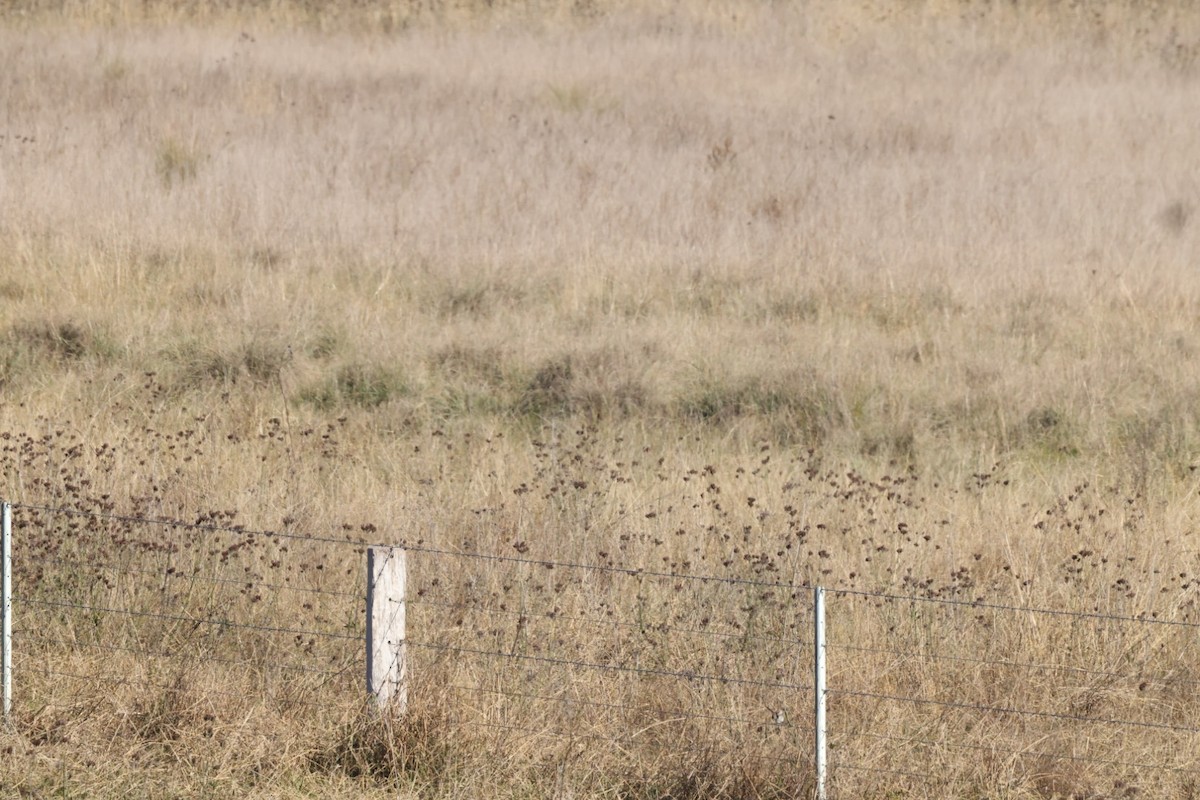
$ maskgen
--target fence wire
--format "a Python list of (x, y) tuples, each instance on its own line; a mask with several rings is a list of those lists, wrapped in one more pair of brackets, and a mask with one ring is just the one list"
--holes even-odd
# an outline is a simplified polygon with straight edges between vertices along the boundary
[[(811, 614), (803, 587), (781, 582), (454, 551), (420, 543), (406, 546), (409, 578), (407, 611), (409, 671), (421, 685), (443, 687), (427, 699), (411, 697), (414, 714), (451, 692), (456, 700), (442, 712), (467, 740), (483, 731), (534, 736), (552, 749), (565, 738), (595, 758), (622, 747), (650, 762), (664, 755), (710, 760), (718, 753), (736, 753), (779, 782), (797, 780), (796, 764), (808, 763), (812, 730), (804, 728), (811, 689)], [(256, 698), (275, 713), (301, 714), (356, 706), (364, 699), (364, 554), (373, 544), (361, 536), (314, 536), (213, 522), (152, 518), (41, 505), (18, 506), (20, 693), (24, 709), (92, 695), (102, 686), (115, 705), (131, 705), (139, 695), (193, 696), (201, 690), (212, 707), (242, 714), (247, 698)], [(543, 747), (522, 746), (524, 758), (541, 759)]]
[[(653, 761), (666, 753), (703, 762), (723, 753), (730, 770), (754, 760), (770, 786), (801, 786), (813, 763), (814, 624), (810, 585), (743, 575), (716, 575), (460, 551), (420, 542), (377, 543), (369, 526), (343, 537), (251, 529), (206, 518), (187, 521), (38, 505), (13, 505), (18, 719), (38, 708), (97, 708), (100, 685), (112, 706), (145, 707), (146, 696), (203, 698), (209, 726), (237, 727), (251, 705), (280, 719), (315, 715), (341, 723), (362, 709), (365, 629), (364, 555), (368, 547), (402, 547), (408, 552), (407, 639), (410, 675), (426, 694), (409, 695), (415, 714), (435, 709), (469, 741), (481, 736), (496, 750), (561, 765), (561, 748), (586, 750), (591, 758)], [(833, 588), (826, 590), (830, 767), (834, 791), (848, 797), (899, 784), (950, 793), (1005, 788), (1103, 793), (1120, 784), (1154, 795), (1170, 794), (1199, 771), (1200, 728), (1191, 645), (1198, 623), (1148, 616), (1026, 607), (963, 597), (925, 597)], [(524, 737), (519, 748), (503, 751), (513, 736)], [(249, 732), (277, 737), (268, 724)]]
[[(1199, 711), (1192, 655), (1196, 625), (1171, 619), (1024, 607), (998, 603), (831, 589), (828, 643), (831, 769), (835, 789), (855, 795), (910, 780), (914, 792), (1012, 791), (1083, 796), (1130, 792), (1162, 797), (1185, 791), (1200, 770), (1195, 755), (1200, 745), (1200, 728), (1192, 723)], [(949, 754), (974, 753), (972, 759)]]

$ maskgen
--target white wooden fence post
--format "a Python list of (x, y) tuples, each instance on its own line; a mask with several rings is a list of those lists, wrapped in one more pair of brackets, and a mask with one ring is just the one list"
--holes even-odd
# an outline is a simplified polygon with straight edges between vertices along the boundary
[(405, 640), (405, 611), (406, 553), (403, 549), (382, 547), (367, 549), (366, 674), (367, 689), (379, 709), (402, 715), (407, 711), (407, 670)]
[(815, 703), (814, 714), (815, 742), (816, 800), (827, 800), (826, 780), (827, 774), (826, 711), (826, 658), (825, 635), (825, 605), (824, 588), (814, 587), (814, 696)]
[(7, 723), (11, 715), (12, 693), (12, 580), (11, 557), (11, 505), (4, 501), (0, 506), (0, 561), (3, 565), (0, 574), (0, 630), (0, 683), (2, 683), (3, 707), (3, 719)]

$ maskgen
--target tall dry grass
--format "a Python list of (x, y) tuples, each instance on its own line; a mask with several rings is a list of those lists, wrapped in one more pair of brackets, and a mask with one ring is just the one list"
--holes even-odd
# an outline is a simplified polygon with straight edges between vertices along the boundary
[[(28, 4), (5, 9), (0, 90), (0, 431), (6, 432), (0, 495), (29, 504), (100, 504), (121, 513), (188, 518), (220, 508), (251, 527), (320, 533), (375, 524), (381, 539), (546, 559), (824, 584), (831, 587), (1193, 621), (1200, 281), (1194, 272), (1200, 17), (1184, 7), (928, 4), (919, 7), (759, 4), (368, 4), (353, 11), (321, 4)], [(403, 788), (423, 796), (771, 796), (804, 787), (723, 756), (745, 748), (703, 729), (679, 734), (705, 757), (673, 762), (670, 748), (600, 753), (553, 739), (462, 741), (438, 727), (471, 712), (561, 728), (534, 701), (506, 710), (444, 688), (482, 679), (479, 665), (441, 663), (427, 671), (429, 702), (402, 735), (334, 716), (317, 726), (231, 704), (218, 719), (251, 718), (283, 754), (190, 739), (135, 763), (110, 744), (117, 712), (79, 711), (102, 695), (54, 694), (11, 735), (0, 781), (23, 791), (122, 796), (134, 781), (164, 795), (360, 796)], [(967, 666), (896, 674), (892, 690), (1166, 723), (1195, 716), (1184, 639), (1062, 630), (1005, 616), (899, 620), (847, 595), (834, 636), (900, 650), (952, 630), (953, 653), (1059, 665), (1065, 652), (1117, 674), (1134, 652), (1159, 652), (1173, 679), (1133, 690), (1055, 674), (1028, 681)], [(1074, 752), (1061, 727), (927, 717), (924, 710), (846, 700), (833, 711), (844, 732), (1007, 745), (1044, 754), (987, 764), (970, 751), (853, 739), (862, 763), (903, 770), (915, 751), (940, 788), (846, 774), (848, 793), (1027, 797), (1191, 794), (1193, 783), (1052, 757)], [(676, 597), (670, 585), (600, 586), (573, 576), (550, 602), (576, 618), (599, 596), (620, 612), (674, 618), (692, 607), (754, 609), (777, 634), (793, 623), (786, 598)], [(1089, 735), (1092, 758), (1196, 767), (1186, 744), (1150, 730)], [(585, 672), (581, 691), (633, 708), (681, 688), (672, 682), (616, 683)], [(198, 669), (165, 712), (186, 732), (217, 676)], [(892, 669), (877, 653), (843, 653), (841, 685)], [(603, 656), (586, 627), (550, 630), (583, 659)], [(533, 579), (498, 568), (475, 577), (480, 593)], [(748, 714), (734, 695), (691, 699), (694, 707)], [(751, 746), (802, 763), (806, 741)], [(430, 560), (424, 580), (445, 588), (459, 567)], [(600, 720), (596, 729), (620, 737), (629, 721)], [(356, 554), (337, 552), (330, 563), (351, 570)], [(692, 643), (701, 666), (721, 654)]]

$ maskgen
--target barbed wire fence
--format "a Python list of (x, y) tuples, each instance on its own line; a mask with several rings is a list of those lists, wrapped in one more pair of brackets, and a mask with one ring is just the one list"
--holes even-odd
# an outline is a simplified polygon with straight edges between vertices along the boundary
[(1035, 796), (1092, 797), (1193, 796), (1200, 783), (1197, 666), (1193, 648), (1200, 626), (1190, 622), (1133, 615), (1036, 608), (957, 597), (920, 597), (830, 588), (836, 611), (830, 614), (828, 697), (835, 721), (829, 726), (831, 785), (866, 793), (886, 786), (891, 791), (950, 791), (965, 785), (989, 787), (990, 791), (1032, 791)]
[[(409, 712), (436, 705), (464, 741), (474, 739), (567, 782), (572, 772), (600, 775), (608, 766), (650, 774), (665, 760), (674, 760), (685, 774), (712, 768), (711, 783), (732, 780), (718, 765), (730, 763), (757, 783), (793, 793), (809, 780), (812, 731), (804, 712), (810, 694), (811, 612), (798, 588), (788, 584), (454, 551), (415, 544), (372, 544), (357, 530), (355, 538), (248, 529), (231, 523), (232, 511), (185, 520), (147, 518), (91, 509), (13, 503), (13, 720), (37, 741), (75, 735), (90, 718), (117, 715), (144, 739), (228, 735), (239, 719), (241, 737), (279, 740), (285, 727), (335, 727), (363, 711), (367, 665), (366, 557), (373, 550), (402, 549), (408, 569), (404, 605)], [(44, 708), (77, 709), (70, 734)]]
[[(727, 762), (778, 792), (795, 793), (811, 782), (812, 729), (805, 712), (811, 696), (811, 610), (801, 590), (790, 584), (688, 575), (652, 570), (538, 560), (521, 557), (455, 553), (418, 546), (410, 549), (410, 613), (408, 646), (428, 663), (413, 670), (435, 670), (458, 700), (453, 708), (474, 710), (463, 722), (495, 731), (539, 752), (555, 769), (578, 768), (607, 771), (677, 759), (693, 773)], [(721, 782), (721, 775), (701, 776), (699, 781)]]
[(112, 736), (146, 744), (168, 742), (182, 752), (199, 741), (220, 742), (228, 751), (279, 748), (298, 719), (328, 728), (344, 723), (354, 713), (349, 699), (361, 694), (362, 595), (352, 547), (343, 542), (331, 559), (303, 537), (283, 533), (245, 530), (216, 515), (191, 521), (150, 519), (75, 508), (16, 504), (12, 505), (11, 717), (30, 742), (51, 745)]
[[(53, 741), (105, 714), (145, 739), (208, 737), (278, 740), (288, 724), (327, 730), (361, 714), (367, 694), (367, 552), (372, 548), (404, 550), (404, 664), (395, 672), (412, 715), (433, 704), (460, 736), (568, 782), (619, 770), (649, 773), (670, 762), (700, 790), (744, 780), (763, 795), (849, 797), (883, 791), (924, 795), (986, 786), (1068, 797), (1200, 792), (1200, 667), (1191, 655), (1200, 624), (1140, 616), (1041, 609), (987, 602), (968, 596), (912, 596), (766, 580), (464, 552), (418, 544), (370, 542), (357, 538), (246, 529), (219, 512), (188, 521), (124, 516), (103, 510), (12, 504), (12, 578), (5, 581), (5, 715), (34, 741)], [(816, 591), (827, 597), (817, 615)]]

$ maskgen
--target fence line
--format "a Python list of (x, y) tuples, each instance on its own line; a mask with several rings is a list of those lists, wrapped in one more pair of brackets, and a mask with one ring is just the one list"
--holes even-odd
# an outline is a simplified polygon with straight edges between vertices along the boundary
[[(63, 649), (72, 648), (81, 648), (175, 660), (236, 665), (245, 663), (241, 660), (220, 658), (211, 655), (183, 654), (176, 652), (160, 651), (116, 645), (106, 645), (95, 643), (84, 643), (57, 637), (46, 637), (19, 631), (13, 635), (15, 639), (49, 644), (60, 645)], [(338, 669), (317, 669), (299, 664), (274, 662), (271, 668), (275, 670), (326, 676), (339, 676), (347, 673), (349, 666)]]
[(467, 606), (420, 599), (414, 600), (409, 599), (407, 603), (411, 606), (429, 605), (435, 607), (471, 611), (484, 611), (491, 615), (524, 618), (538, 618), (564, 622), (573, 622), (600, 627), (619, 627), (661, 633), (684, 633), (714, 638), (738, 639), (746, 641), (759, 641), (800, 646), (811, 646), (811, 639), (801, 639), (754, 634), (713, 631), (700, 628), (687, 628), (660, 623), (652, 625), (591, 617), (570, 616), (554, 612), (535, 612), (519, 610), (511, 610), (475, 604)]
[(251, 529), (239, 525), (233, 526), (193, 523), (163, 518), (145, 518), (69, 508), (19, 504), (13, 504), (14, 508), (51, 513), (60, 513), (135, 524), (153, 524), (180, 529), (216, 533), (232, 533), (247, 537), (275, 538), (324, 544), (349, 545), (359, 548), (401, 548), (409, 552), (465, 559), (536, 566), (548, 569), (561, 569), (614, 574), (636, 577), (658, 578), (733, 585), (742, 585), (807, 592), (814, 588), (809, 584), (722, 576), (669, 572), (632, 567), (528, 558), (517, 556), (459, 551), (437, 548), (420, 543), (412, 543), (402, 539), (388, 543), (359, 539), (328, 537), (263, 529)]
[(1066, 665), (1030, 663), (946, 655), (935, 653), (925, 653), (884, 648), (875, 648), (838, 643), (826, 646), (831, 649), (853, 652), (892, 655), (901, 657), (931, 661), (943, 661), (976, 664), (984, 664), (1021, 669), (1034, 670), (1073, 672), (1091, 676), (1128, 679), (1132, 676), (1126, 674)]
[(813, 685), (793, 684), (699, 674), (694, 672), (681, 672), (658, 669), (586, 662), (568, 659), (556, 658), (510, 652), (482, 650), (462, 647), (443, 646), (433, 643), (409, 639), (408, 644), (414, 647), (434, 650), (461, 655), (468, 655), (524, 661), (529, 661), (556, 666), (569, 666), (588, 670), (607, 671), (647, 676), (677, 678), (688, 681), (708, 682), (724, 685), (736, 685), (783, 689), (795, 691), (813, 691)]
[[(31, 670), (49, 676), (65, 678), (84, 682), (91, 681), (120, 686), (137, 686), (175, 693), (188, 692), (187, 688), (168, 683), (110, 675), (84, 675), (57, 670), (41, 669), (31, 666)], [(248, 698), (246, 694), (233, 691), (206, 688), (203, 694), (241, 700)], [(320, 701), (306, 701), (293, 698), (289, 698), (288, 703), (316, 708), (324, 708), (328, 705)]]
[(332, 639), (358, 641), (362, 638), (356, 635), (304, 629), (287, 628), (231, 622), (221, 619), (212, 619), (111, 608), (72, 603), (37, 600), (24, 600), (24, 604), (46, 607), (69, 608), (88, 611), (168, 621), (189, 622), (197, 626), (206, 625), (273, 633), (280, 633), (304, 636), (314, 636)]
[[(472, 723), (480, 727), (527, 734), (531, 736), (544, 736), (571, 741), (589, 741), (624, 747), (641, 747), (646, 745), (634, 737), (615, 737), (598, 734), (567, 730), (527, 728), (510, 724), (483, 721)], [(737, 755), (749, 761), (771, 761), (787, 766), (795, 766), (795, 759), (750, 752), (744, 752)], [(688, 747), (680, 746), (674, 749), (674, 753), (707, 756), (713, 755), (711, 747)]]
[(836, 688), (827, 690), (829, 693), (843, 696), (911, 703), (963, 710), (982, 711), (991, 714), (1013, 715), (1094, 724), (1152, 729), (1188, 733), (1200, 734), (1200, 728), (1132, 720), (1110, 719), (1072, 715), (1060, 713), (1028, 710), (949, 701), (942, 701), (925, 698), (902, 696), (872, 692), (859, 689), (846, 689)]
[(1200, 622), (1191, 622), (1180, 620), (1169, 620), (1093, 612), (1080, 612), (1065, 610), (991, 603), (980, 600), (961, 600), (945, 598), (910, 596), (850, 589), (828, 588), (827, 591), (833, 594), (848, 596), (855, 596), (905, 602), (919, 602), (984, 610), (993, 610), (1065, 617), (1087, 620), (1109, 621), (1153, 625), (1176, 626), (1196, 629), (1200, 627)]
[[(791, 590), (797, 592), (811, 592), (816, 585), (805, 582), (771, 581), (748, 578), (651, 570), (646, 568), (575, 562), (443, 549), (400, 539), (392, 543), (358, 538), (338, 538), (265, 529), (252, 529), (240, 525), (226, 526), (152, 517), (148, 518), (71, 508), (31, 504), (11, 503), (13, 509), (84, 516), (109, 521), (160, 525), (180, 529), (309, 542), (321, 544), (349, 545), (359, 548), (401, 548), (409, 552), (465, 559), (538, 566), (548, 569), (563, 569), (616, 574), (637, 577), (657, 578)], [(853, 596), (900, 602), (924, 603), (965, 608), (1045, 615), (1082, 619), (1194, 628), (1200, 628), (1200, 623), (1181, 620), (1165, 620), (1157, 618), (994, 603), (985, 601), (909, 595), (834, 587), (823, 587), (830, 595)]]
[[(889, 754), (897, 749), (910, 754), (906, 764), (935, 759), (938, 749), (994, 755), (977, 760), (997, 786), (1037, 786), (1039, 781), (1081, 781), (1084, 774), (1115, 773), (1113, 787), (1148, 782), (1152, 796), (1172, 795), (1200, 772), (1193, 754), (1200, 743), (1200, 728), (1186, 723), (1196, 713), (1188, 690), (1198, 682), (1189, 676), (1192, 624), (1180, 621), (974, 602), (829, 589), (831, 595), (863, 601), (853, 619), (868, 621), (867, 630), (856, 630), (852, 639), (828, 643), (833, 663), (853, 660), (860, 665), (834, 680), (827, 693), (842, 709), (867, 705), (884, 730), (862, 725), (838, 734), (836, 720), (830, 735), (836, 740), (835, 786), (859, 786), (857, 776), (902, 777), (944, 787), (952, 776), (914, 771)], [(1031, 635), (1051, 644), (1055, 662), (992, 657), (1005, 622), (1047, 614), (1065, 624), (1047, 627), (1009, 626), (1020, 639)], [(1005, 676), (1017, 672), (1076, 677), (1065, 685)], [(878, 600), (911, 604), (915, 609), (897, 614), (880, 610)], [(1062, 750), (1020, 744), (1020, 740), (1063, 741)], [(1129, 756), (1127, 732), (1145, 732)], [(930, 748), (928, 756), (911, 756), (913, 745)], [(1163, 703), (1155, 689), (1179, 691)], [(1096, 621), (1138, 627), (1127, 633)], [(1015, 691), (1022, 702), (995, 702)], [(1062, 657), (1087, 658), (1086, 665), (1059, 661)], [(907, 721), (894, 732), (888, 721), (897, 718)], [(1077, 741), (1088, 741), (1088, 753), (1074, 749)], [(912, 735), (923, 730), (937, 730), (942, 736)], [(1159, 718), (1127, 713), (1137, 707)], [(1104, 734), (1074, 733), (1082, 729), (1104, 729)], [(864, 746), (868, 741), (889, 746), (881, 750)], [(1108, 660), (1129, 669), (1103, 668)], [(898, 706), (930, 711), (898, 711)], [(1101, 708), (1123, 713), (1097, 714)]]
[[(27, 556), (25, 560), (35, 563), (46, 563), (90, 569), (97, 569), (121, 575), (142, 575), (165, 579), (195, 582), (205, 582), (236, 585), (243, 585), (247, 583), (246, 579), (202, 578), (194, 574), (187, 574), (177, 571), (121, 568), (110, 564), (101, 564), (54, 557), (36, 556)], [(291, 592), (357, 598), (362, 595), (358, 592), (342, 592), (331, 590), (266, 583), (254, 583), (260, 588)]]
[[(632, 705), (591, 700), (583, 700), (573, 697), (560, 697), (508, 691), (477, 685), (466, 686), (455, 684), (450, 684), (445, 688), (466, 691), (475, 694), (490, 694), (515, 699), (526, 699), (568, 705), (576, 705), (624, 711), (638, 711), (643, 709)], [(778, 728), (791, 728), (813, 733), (814, 728), (789, 721), (779, 722), (773, 718), (768, 721), (737, 717), (732, 717), (698, 713), (688, 714), (687, 719), (711, 722), (724, 722), (750, 726), (769, 724)]]
[(945, 740), (933, 740), (910, 737), (903, 737), (859, 731), (858, 737), (895, 742), (901, 744), (916, 744), (924, 746), (998, 753), (1015, 756), (1028, 756), (1053, 760), (1096, 764), (1100, 765), (1129, 767), (1139, 769), (1168, 771), (1184, 774), (1200, 774), (1200, 768), (1190, 768), (1159, 764), (1153, 764), (1102, 759), (1033, 750), (1011, 750), (981, 745), (949, 742)]
[[(339, 587), (345, 565), (360, 585), (363, 557), (377, 547), (407, 553), (412, 589), (393, 598), (380, 623), (407, 617), (408, 628), (382, 663), (395, 684), (407, 688), (407, 661), (449, 691), (501, 703), (503, 723), (481, 708), (459, 707), (471, 726), (628, 747), (645, 746), (645, 730), (604, 717), (604, 711), (633, 718), (650, 714), (659, 726), (690, 722), (714, 737), (723, 726), (753, 745), (744, 755), (806, 770), (815, 797), (839, 797), (858, 786), (848, 774), (894, 776), (941, 785), (958, 777), (913, 770), (912, 746), (1178, 775), (1200, 774), (1200, 767), (1141, 758), (1105, 758), (1106, 741), (1096, 740), (1094, 756), (1021, 747), (1001, 735), (983, 745), (971, 739), (1003, 717), (1021, 721), (1014, 736), (1035, 725), (1094, 726), (1159, 735), (1163, 752), (1193, 753), (1200, 728), (1174, 721), (1197, 709), (1148, 703), (1144, 691), (1200, 684), (1186, 668), (1159, 668), (1187, 643), (1174, 641), (1200, 624), (1176, 619), (1022, 606), (960, 598), (912, 596), (731, 575), (710, 575), (452, 550), (425, 544), (382, 544), (344, 538), (37, 505), (4, 504), (23, 517), (21, 530), (53, 530), (58, 513), (134, 528), (155, 527), (203, 537), (143, 540), (88, 528), (104, 548), (63, 535), (52, 545), (17, 536), (17, 561), (5, 560), (5, 717), (10, 718), (13, 645), (21, 673), (144, 690), (179, 691), (168, 684), (120, 675), (84, 674), (50, 667), (70, 651), (94, 651), (119, 658), (112, 668), (161, 658), (209, 670), (244, 667), (319, 681), (311, 698), (287, 701), (315, 709), (363, 699), (342, 683), (361, 668), (370, 637), (364, 593)], [(1087, 623), (1067, 630), (1065, 641), (1111, 645), (1113, 666), (1048, 662), (1081, 655), (1069, 647), (1042, 661), (991, 657), (998, 635), (991, 625), (1027, 617)], [(1096, 702), (1152, 708), (1160, 719), (1042, 707), (1054, 686), (1032, 687), (1027, 704), (995, 700), (1007, 689), (997, 670), (1074, 676), (1088, 693), (1123, 681), (1132, 685), (1126, 696), (1111, 692)], [(847, 722), (893, 713), (897, 706), (930, 709), (943, 716), (923, 722), (922, 712), (901, 712), (897, 730)], [(610, 687), (616, 696), (561, 696), (558, 680), (575, 687), (586, 679)], [(280, 616), (280, 596), (295, 594), (319, 625)], [(1144, 636), (1096, 626), (1100, 621), (1159, 631), (1151, 647)], [(940, 699), (926, 684), (950, 679), (956, 696)], [(591, 582), (582, 577), (542, 578), (554, 572), (603, 574), (613, 579)], [(599, 597), (607, 602), (607, 618), (578, 610)], [(642, 598), (646, 584), (665, 587), (660, 606)], [(996, 669), (968, 681), (953, 679), (954, 670)], [(12, 632), (12, 603), (32, 617)], [(597, 715), (588, 733), (574, 721), (580, 713)], [(286, 581), (265, 579), (272, 568), (292, 571)], [(961, 732), (948, 722), (947, 713), (969, 718)], [(11, 599), (10, 564), (17, 565), (17, 598)], [(246, 699), (243, 691), (204, 690), (213, 695)], [(654, 691), (655, 704), (636, 700), (641, 690)], [(865, 741), (892, 747), (869, 754)], [(892, 604), (910, 604), (915, 611), (887, 611)], [(942, 738), (920, 734), (936, 723)], [(912, 636), (924, 637), (925, 645), (906, 646)], [(1019, 634), (1040, 635), (1049, 623)], [(472, 677), (472, 670), (486, 670), (487, 681)], [(1011, 764), (1017, 782), (1029, 775)]]

